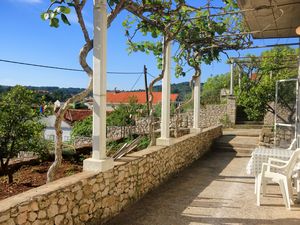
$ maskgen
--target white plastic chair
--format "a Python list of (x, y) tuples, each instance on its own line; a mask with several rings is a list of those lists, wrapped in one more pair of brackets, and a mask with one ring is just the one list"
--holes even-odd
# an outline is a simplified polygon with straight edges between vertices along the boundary
[[(294, 138), (291, 143), (289, 147), (286, 149), (282, 149), (285, 150), (296, 150), (297, 147), (297, 138)], [(259, 178), (255, 178), (255, 184), (254, 193), (257, 194), (257, 179)], [(277, 160), (277, 162), (288, 162), (286, 161), (280, 160), (274, 159), (275, 162)], [(296, 136), (298, 137), (298, 140), (300, 140), (300, 135)], [(300, 142), (298, 145), (299, 146), (300, 146)]]
[[(282, 192), (283, 198), (286, 208), (290, 209), (291, 201), (292, 195), (293, 197), (292, 183), (291, 181), (293, 173), (293, 170), (297, 162), (300, 158), (300, 148), (296, 149), (298, 150), (295, 150), (288, 161), (284, 161), (279, 159), (269, 158), (268, 163), (263, 163), (262, 166), (262, 171), (258, 176), (256, 190), (257, 188), (257, 205), (260, 206), (261, 185), (263, 194), (265, 194), (267, 181), (270, 180), (274, 182), (279, 184), (281, 192)], [(279, 171), (277, 172), (272, 172), (271, 169), (275, 168)], [(282, 164), (280, 165), (276, 165), (272, 164), (272, 162), (276, 162)]]
[(297, 147), (297, 138), (294, 138), (291, 143), (288, 149), (289, 150), (295, 150)]

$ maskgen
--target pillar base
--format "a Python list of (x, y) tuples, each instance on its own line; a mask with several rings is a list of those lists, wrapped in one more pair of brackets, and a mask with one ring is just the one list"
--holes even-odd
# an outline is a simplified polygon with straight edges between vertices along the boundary
[(88, 158), (83, 161), (83, 171), (84, 171), (103, 172), (112, 169), (114, 167), (114, 163), (113, 158), (109, 158), (98, 160), (99, 159)]
[(200, 133), (202, 130), (202, 128), (190, 128), (190, 133)]
[(174, 140), (171, 138), (160, 138), (162, 137), (156, 139), (157, 145), (164, 146), (171, 146), (169, 145), (173, 144)]

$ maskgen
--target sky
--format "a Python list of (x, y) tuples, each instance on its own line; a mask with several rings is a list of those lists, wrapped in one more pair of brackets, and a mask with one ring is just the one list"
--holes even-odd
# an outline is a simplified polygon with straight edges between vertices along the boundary
[[(0, 0), (0, 59), (64, 67), (76, 68), (81, 69), (78, 60), (78, 53), (84, 42), (81, 30), (77, 23), (75, 15), (73, 11), (69, 17), (72, 26), (62, 25), (58, 28), (52, 28), (45, 22), (40, 19), (40, 13), (46, 10), (50, 0)], [(44, 68), (30, 67), (0, 62), (0, 85), (14, 85), (18, 84), (30, 86), (47, 86), (70, 87), (78, 87), (83, 88), (87, 86), (88, 80), (84, 72), (72, 72), (46, 69)], [(135, 53), (128, 55), (124, 30), (122, 26), (122, 21), (126, 18), (127, 14), (124, 10), (112, 24), (108, 31), (107, 62), (107, 71), (142, 72), (145, 64), (149, 73), (155, 76), (159, 73), (156, 67), (156, 63), (153, 56), (140, 53)], [(113, 74), (108, 74), (107, 83), (107, 88), (112, 89), (116, 88), (120, 90), (143, 89), (144, 85), (143, 77), (138, 74), (131, 75)], [(205, 82), (208, 77), (223, 73), (229, 72), (230, 66), (226, 63), (227, 57), (222, 55), (219, 62), (215, 62), (210, 65), (202, 65), (202, 74), (201, 81)], [(88, 0), (85, 8), (83, 12), (88, 29), (91, 35), (93, 30), (92, 23), (92, 0)], [(260, 40), (254, 41), (254, 45), (262, 45), (295, 42), (298, 40), (292, 39), (271, 39), (269, 40)], [(244, 50), (238, 52), (232, 51), (228, 51), (228, 56), (242, 56), (250, 53), (258, 55), (267, 48), (261, 49)], [(172, 76), (172, 83), (178, 83), (190, 80), (192, 74), (190, 72), (186, 77), (178, 78)], [(152, 79), (149, 75), (148, 82)]]

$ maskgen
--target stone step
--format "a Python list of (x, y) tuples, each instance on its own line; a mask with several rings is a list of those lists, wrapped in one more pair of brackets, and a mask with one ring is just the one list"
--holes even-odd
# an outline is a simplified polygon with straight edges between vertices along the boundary
[(230, 128), (228, 129), (224, 129), (223, 131), (223, 135), (226, 136), (240, 136), (255, 137), (259, 137), (260, 133), (261, 133), (261, 129), (234, 129)]
[(219, 147), (223, 147), (221, 146), (228, 147), (247, 148), (254, 148), (258, 145), (259, 141), (260, 140), (256, 137), (242, 136), (240, 136), (225, 135), (216, 140), (215, 145)]
[(259, 124), (236, 124), (232, 126), (234, 127), (232, 128), (239, 129), (262, 129), (263, 125)]
[(242, 148), (230, 147), (226, 147), (222, 146), (224, 147), (213, 147), (214, 150), (220, 152), (235, 152), (239, 154), (239, 155), (250, 156), (251, 156), (252, 152), (255, 149), (253, 148)]

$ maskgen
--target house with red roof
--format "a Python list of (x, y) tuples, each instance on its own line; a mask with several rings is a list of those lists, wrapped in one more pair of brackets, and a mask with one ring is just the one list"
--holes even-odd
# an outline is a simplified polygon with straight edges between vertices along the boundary
[[(133, 99), (139, 104), (146, 104), (147, 102), (146, 94), (144, 91), (136, 92), (126, 92), (114, 91), (112, 92), (107, 92), (107, 111), (113, 111), (113, 106), (115, 106), (119, 104), (129, 104), (129, 102)], [(162, 92), (153, 92), (153, 105), (159, 104), (161, 102), (162, 96)], [(179, 95), (180, 94), (171, 94), (170, 97), (170, 101), (172, 102), (176, 102)]]
[(64, 115), (64, 119), (67, 123), (72, 124), (77, 121), (80, 121), (86, 118), (87, 117), (92, 115), (92, 110), (88, 109), (68, 109)]

